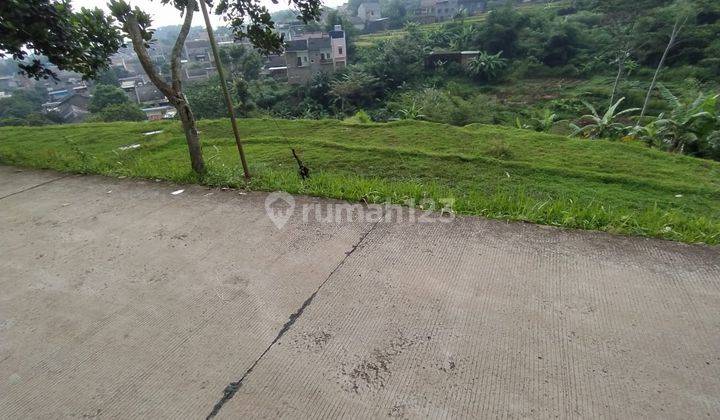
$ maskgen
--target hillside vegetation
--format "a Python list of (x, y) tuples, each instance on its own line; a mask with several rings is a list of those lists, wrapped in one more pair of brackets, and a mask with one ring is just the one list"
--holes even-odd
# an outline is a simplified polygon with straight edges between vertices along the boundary
[[(356, 37), (355, 44), (358, 48), (365, 48), (378, 46), (379, 42), (401, 37), (408, 34), (408, 31), (404, 29), (390, 29), (373, 33), (359, 35)], [(543, 10), (552, 11), (569, 6), (569, 2), (561, 1), (546, 3), (523, 3), (515, 5), (515, 8), (520, 11)], [(472, 25), (481, 23), (486, 20), (487, 13), (481, 13), (473, 16), (462, 16), (449, 23), (456, 23), (462, 25)], [(420, 31), (426, 34), (430, 34), (434, 31), (441, 30), (448, 25), (448, 22), (437, 22), (433, 23), (421, 24), (417, 26)]]
[[(0, 163), (105, 175), (164, 179), (177, 182), (271, 190), (370, 202), (455, 198), (455, 212), (504, 219), (528, 221), (557, 226), (596, 230), (713, 244), (720, 242), (720, 163), (651, 149), (638, 142), (575, 139), (506, 127), (474, 124), (462, 127), (419, 121), (355, 124), (333, 120), (290, 120), (249, 119), (240, 122), (253, 177), (249, 184), (244, 184), (234, 143), (227, 121), (205, 120), (199, 124), (209, 172), (202, 180), (190, 171), (184, 137), (177, 122), (103, 123), (38, 127), (0, 127)], [(300, 181), (289, 148), (296, 148), (313, 174), (308, 181)]]

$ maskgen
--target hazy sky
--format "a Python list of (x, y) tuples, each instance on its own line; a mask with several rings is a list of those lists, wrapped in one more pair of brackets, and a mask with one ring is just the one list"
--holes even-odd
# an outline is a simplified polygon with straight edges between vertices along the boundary
[[(170, 5), (163, 6), (159, 0), (126, 0), (133, 6), (139, 6), (153, 17), (153, 26), (156, 27), (170, 25), (174, 25), (182, 23), (182, 19), (178, 11)], [(107, 11), (107, 0), (72, 0), (72, 3), (75, 8), (86, 7), (97, 7)], [(261, 0), (271, 12), (288, 8), (288, 2), (281, 0), (275, 5), (269, 0)], [(193, 26), (205, 26), (203, 18), (201, 13), (196, 13), (193, 17)], [(328, 6), (335, 7), (343, 3), (343, 0), (324, 0), (323, 3)], [(213, 26), (224, 25), (223, 21), (221, 17), (211, 15)]]

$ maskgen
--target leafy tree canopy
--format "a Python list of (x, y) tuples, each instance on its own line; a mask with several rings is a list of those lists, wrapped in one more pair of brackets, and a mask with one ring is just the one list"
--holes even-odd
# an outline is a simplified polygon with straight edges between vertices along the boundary
[(36, 79), (55, 77), (55, 73), (46, 64), (36, 58), (25, 61), (31, 53), (45, 56), (60, 69), (81, 73), (87, 78), (92, 78), (102, 69), (109, 65), (109, 56), (123, 44), (118, 29), (112, 25), (113, 19), (98, 9), (82, 9), (78, 12), (73, 10), (69, 0), (2, 0), (0, 4), (0, 59), (7, 55), (20, 62), (19, 67), (21, 72)]
[(139, 108), (137, 104), (129, 102), (110, 105), (98, 113), (94, 114), (92, 119), (106, 122), (121, 121), (142, 121), (147, 119), (145, 113)]
[(94, 113), (99, 112), (113, 105), (121, 105), (129, 102), (129, 99), (123, 90), (115, 86), (101, 84), (95, 88), (88, 107), (90, 111)]
[[(265, 52), (278, 52), (282, 50), (283, 44), (282, 35), (274, 31), (275, 24), (269, 11), (266, 7), (256, 0), (220, 0), (215, 9), (215, 13), (222, 16), (229, 22), (234, 34), (238, 38), (246, 38), (257, 48)], [(321, 13), (321, 2), (317, 0), (290, 0), (289, 2), (298, 13), (298, 19), (304, 23), (308, 23), (317, 19)], [(173, 0), (176, 4), (188, 0)], [(169, 0), (162, 0), (169, 3)]]
[(40, 112), (42, 103), (46, 101), (47, 97), (47, 92), (42, 88), (37, 88), (33, 89), (23, 89), (15, 91), (11, 97), (0, 99), (0, 118), (24, 118), (32, 113)]

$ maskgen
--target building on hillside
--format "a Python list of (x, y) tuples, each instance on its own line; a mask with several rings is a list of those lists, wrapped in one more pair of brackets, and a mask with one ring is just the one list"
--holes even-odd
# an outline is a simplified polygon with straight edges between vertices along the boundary
[(203, 65), (199, 64), (195, 65), (189, 65), (184, 61), (182, 69), (183, 69), (182, 76), (183, 80), (189, 81), (204, 80), (208, 80), (212, 75), (216, 74), (217, 71), (213, 64), (209, 64)]
[(287, 80), (287, 70), (286, 59), (284, 54), (271, 54), (266, 57), (266, 61), (264, 66), (263, 73), (277, 80)]
[(35, 81), (31, 78), (18, 74), (10, 74), (12, 75), (0, 76), (0, 91), (5, 91), (3, 92), (9, 93), (15, 90), (25, 88), (29, 88), (35, 85)]
[(327, 33), (307, 34), (305, 38), (293, 40), (286, 43), (285, 58), (286, 71), (288, 83), (295, 84), (307, 83), (315, 74), (323, 72), (332, 73), (339, 69), (345, 68), (347, 64), (347, 51), (345, 34), (340, 25), (335, 25), (335, 29)]
[(165, 105), (161, 106), (141, 108), (145, 114), (148, 120), (154, 121), (164, 119), (170, 119), (174, 118), (177, 114), (177, 112), (175, 108), (169, 105)]
[(75, 85), (68, 84), (58, 83), (58, 86), (50, 86), (46, 88), (48, 93), (49, 101), (51, 102), (55, 101), (59, 101), (65, 98), (74, 94), (89, 95), (89, 86), (83, 82), (79, 84)]
[(364, 31), (366, 24), (365, 26), (365, 21), (361, 18), (357, 16), (353, 16), (346, 18), (349, 22), (356, 30), (360, 31)]
[(71, 94), (59, 101), (49, 102), (42, 105), (44, 113), (57, 113), (64, 123), (78, 123), (84, 121), (89, 113), (88, 109), (90, 97), (83, 94)]
[(0, 90), (9, 92), (18, 89), (20, 86), (19, 82), (18, 82), (13, 74), (8, 76), (4, 76), (0, 77)]
[[(348, 8), (346, 7), (342, 9), (348, 21), (356, 29), (368, 33), (383, 31), (388, 29), (389, 25), (389, 19), (382, 17), (380, 4), (375, 1), (369, 1), (360, 4), (357, 10), (356, 16), (348, 16)], [(339, 13), (342, 8), (338, 8)]]
[[(122, 71), (120, 73), (128, 73), (131, 75), (138, 75), (145, 74), (144, 70), (137, 56), (132, 49), (125, 49), (111, 56), (111, 67)], [(148, 50), (151, 59), (156, 66), (156, 67), (160, 68), (162, 64), (168, 62), (170, 53), (167, 47), (151, 44)]]
[(205, 39), (197, 39), (190, 41), (186, 41), (183, 50), (183, 57), (190, 62), (202, 63), (207, 62), (214, 62), (211, 50), (210, 42)]
[(381, 18), (376, 20), (368, 21), (364, 27), (364, 31), (368, 33), (379, 32), (384, 31), (389, 29), (390, 19), (388, 18)]
[(71, 95), (71, 94), (70, 90), (66, 89), (59, 89), (55, 90), (49, 90), (48, 93), (49, 102), (58, 102), (67, 97)]
[(461, 12), (468, 16), (473, 16), (485, 12), (487, 5), (487, 1), (483, 0), (459, 0), (458, 4)]
[(282, 36), (284, 41), (288, 41), (293, 40), (302, 36), (306, 29), (302, 22), (294, 22), (290, 23), (282, 23), (277, 25), (275, 30), (278, 34)]
[(379, 2), (365, 2), (360, 4), (358, 8), (357, 16), (365, 22), (373, 21), (381, 18), (381, 10)]
[(154, 107), (168, 105), (169, 102), (162, 92), (151, 82), (147, 82), (140, 76), (136, 76), (131, 78), (124, 78), (121, 82), (121, 89), (125, 92), (129, 99), (143, 107)]
[(133, 89), (136, 84), (143, 84), (148, 81), (144, 74), (139, 74), (135, 75), (121, 78), (118, 78), (118, 83), (119, 81), (120, 87), (124, 90)]
[(486, 0), (421, 0), (419, 8), (415, 10), (415, 21), (422, 23), (432, 23), (451, 19), (461, 13), (469, 16), (481, 13), (485, 10), (486, 4)]
[(153, 83), (147, 83), (142, 85), (137, 85), (135, 88), (136, 102), (142, 106), (155, 106), (168, 105), (169, 103), (168, 99), (165, 96)]
[(467, 66), (470, 61), (479, 55), (479, 51), (457, 51), (453, 52), (443, 51), (438, 52), (432, 52), (425, 57), (424, 64), (426, 69), (432, 70), (451, 62), (459, 64), (462, 66)]

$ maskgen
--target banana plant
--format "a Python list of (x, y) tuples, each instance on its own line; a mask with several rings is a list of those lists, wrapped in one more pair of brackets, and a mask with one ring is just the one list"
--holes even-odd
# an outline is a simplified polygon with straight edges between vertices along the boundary
[(659, 127), (670, 151), (677, 151), (681, 152), (689, 145), (709, 138), (719, 127), (720, 115), (717, 114), (718, 95), (705, 95), (700, 93), (695, 100), (687, 104), (682, 102), (663, 85), (658, 85), (661, 95), (671, 105), (671, 110), (667, 116), (661, 115), (655, 122)]
[(580, 136), (593, 139), (604, 138), (615, 139), (619, 137), (627, 130), (626, 126), (617, 121), (619, 117), (639, 110), (639, 108), (632, 108), (617, 112), (615, 112), (625, 98), (623, 97), (607, 109), (608, 110), (601, 116), (592, 105), (586, 101), (582, 101), (591, 113), (582, 116), (579, 120), (591, 122), (581, 127), (571, 122), (570, 126), (573, 130), (572, 136)]
[(664, 142), (662, 128), (656, 122), (662, 118), (664, 114), (660, 114), (657, 119), (643, 126), (637, 125), (630, 130), (630, 136), (646, 143), (648, 147), (661, 146)]
[(549, 109), (544, 109), (542, 116), (532, 118), (533, 124), (536, 131), (543, 132), (547, 132), (551, 130), (553, 126), (557, 119), (557, 115)]

